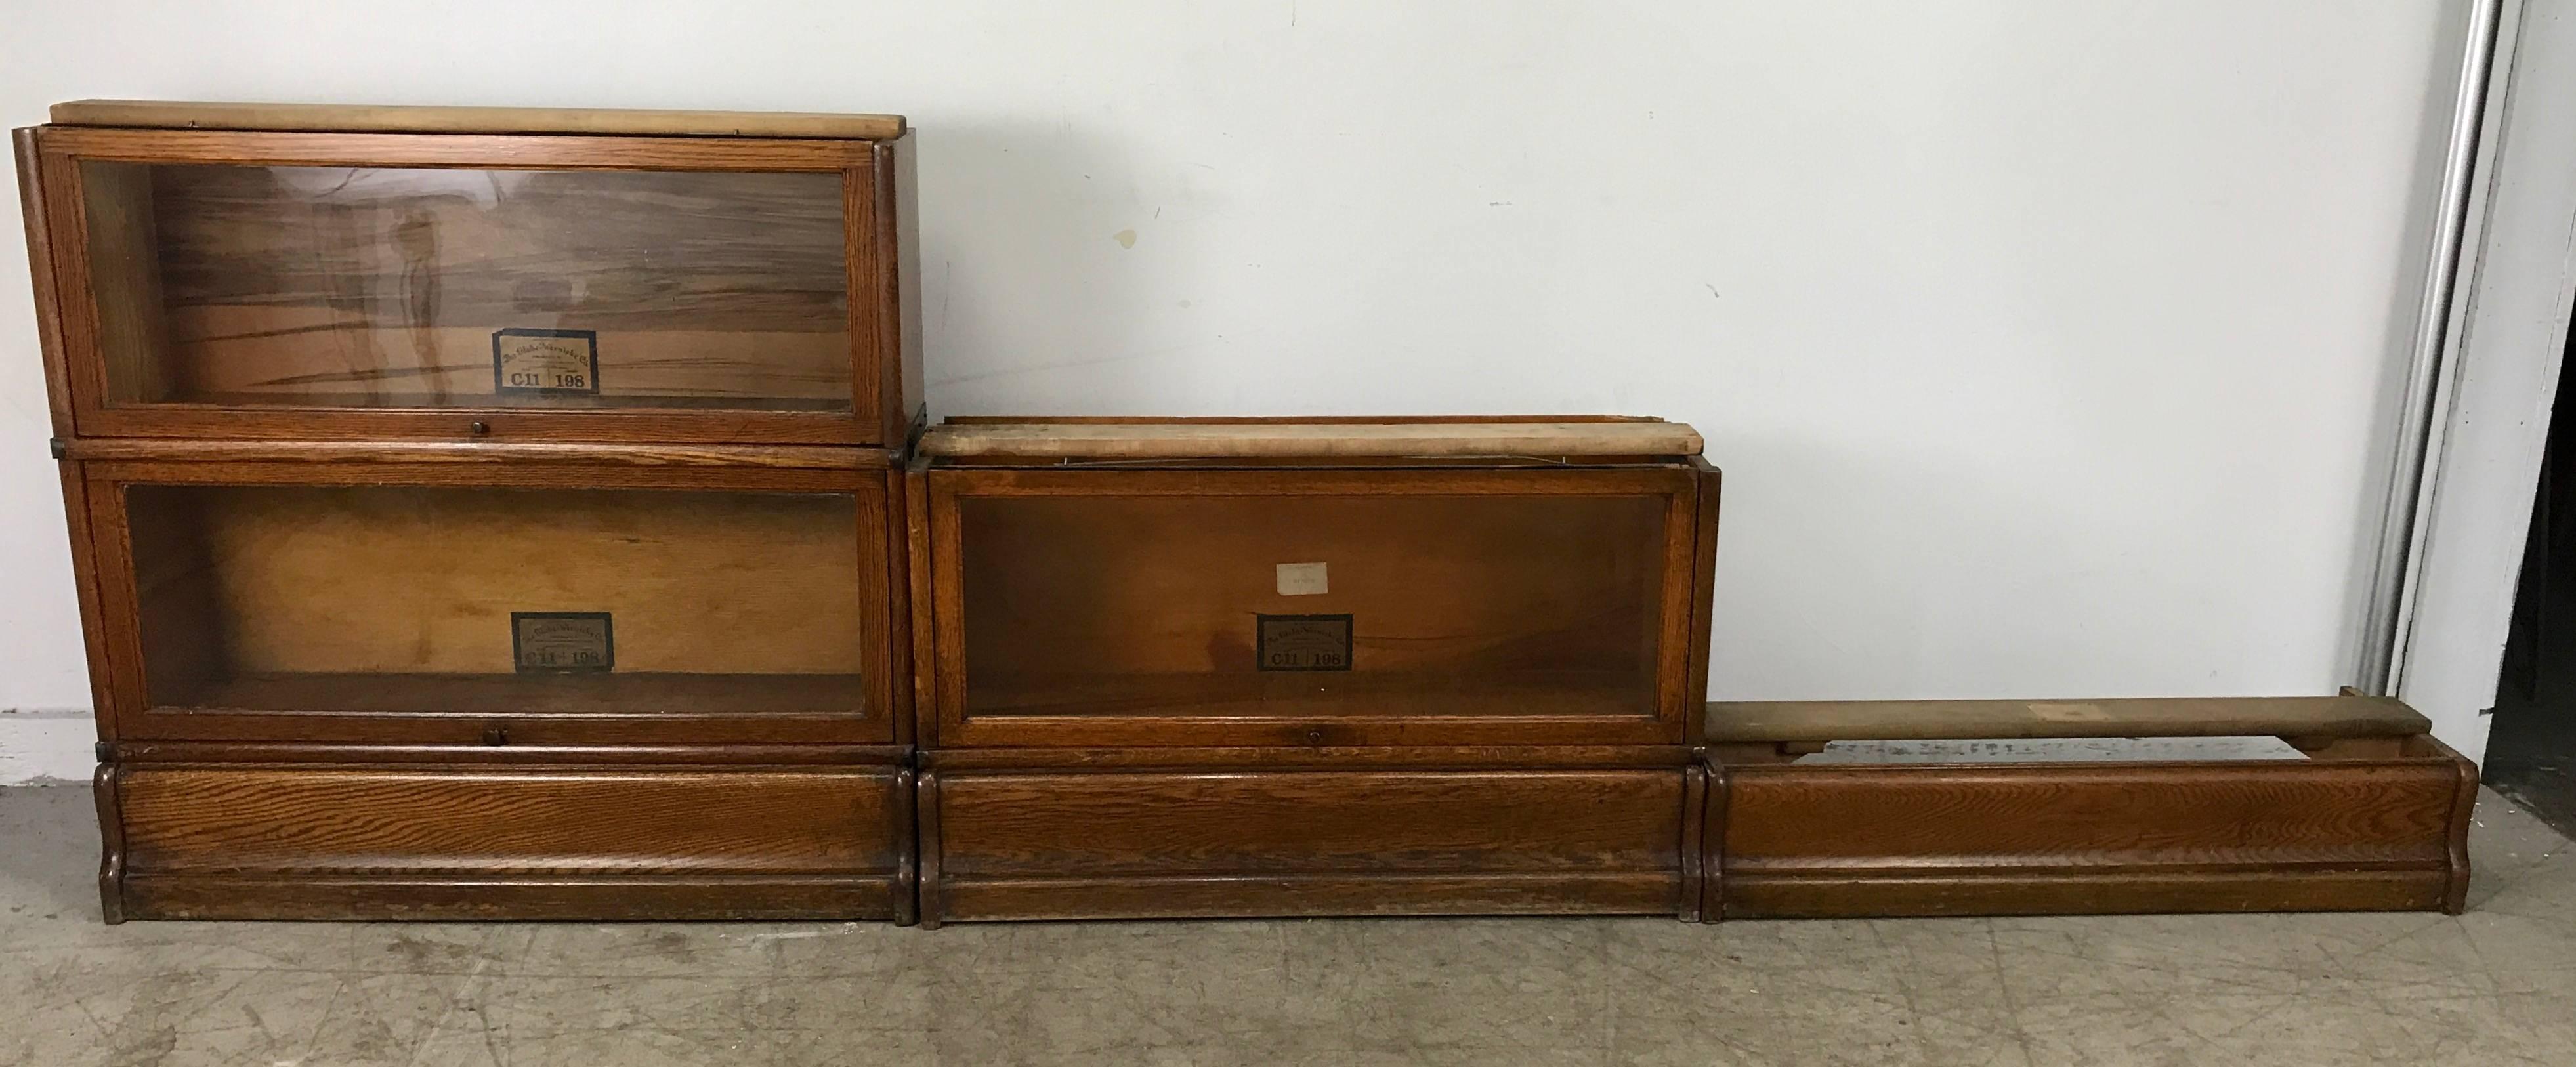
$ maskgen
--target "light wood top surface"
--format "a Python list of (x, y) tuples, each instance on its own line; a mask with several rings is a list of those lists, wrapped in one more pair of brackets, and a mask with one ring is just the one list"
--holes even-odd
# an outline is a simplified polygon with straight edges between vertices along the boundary
[(1034, 421), (1006, 423), (947, 423), (928, 429), (919, 446), (926, 455), (949, 457), (1008, 457), (1040, 459), (1379, 457), (1407, 458), (1625, 456), (1697, 455), (1703, 448), (1703, 438), (1686, 424), (1656, 421), (1504, 422), (1257, 422), (1253, 423), (1067, 422)]
[(113, 100), (79, 100), (52, 105), (50, 121), (63, 125), (255, 131), (672, 136), (717, 136), (886, 140), (903, 136), (907, 120), (896, 115), (623, 109), (282, 104)]
[(1915, 701), (1713, 702), (1707, 705), (1707, 739), (1712, 742), (1815, 742), (1843, 740), (2015, 739), (2089, 737), (2290, 735), (2301, 736), (2404, 736), (2428, 732), (2431, 724), (2422, 714), (2392, 698), (2336, 695), (2330, 697), (2199, 698), (2024, 701), (1983, 700)]

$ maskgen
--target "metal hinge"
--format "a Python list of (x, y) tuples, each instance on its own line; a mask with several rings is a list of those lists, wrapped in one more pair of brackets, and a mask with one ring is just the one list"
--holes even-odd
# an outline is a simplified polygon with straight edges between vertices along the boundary
[(51, 458), (59, 461), (65, 459), (67, 455), (67, 442), (58, 436), (49, 439), (48, 447)]

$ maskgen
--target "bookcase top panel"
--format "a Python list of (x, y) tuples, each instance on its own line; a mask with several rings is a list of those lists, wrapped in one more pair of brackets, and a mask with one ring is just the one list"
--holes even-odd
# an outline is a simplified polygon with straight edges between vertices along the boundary
[(53, 104), (49, 120), (64, 125), (286, 132), (348, 132), (736, 137), (889, 140), (904, 135), (907, 119), (898, 115), (629, 109), (375, 105), (337, 105), (116, 100), (81, 100)]
[(1701, 436), (1688, 425), (1657, 420), (1568, 417), (1560, 421), (1527, 420), (1241, 421), (1122, 421), (1029, 419), (953, 421), (929, 429), (919, 443), (922, 453), (936, 457), (1006, 457), (1032, 459), (1215, 458), (1453, 458), (1513, 456), (1659, 456), (1699, 454), (1704, 446)]
[(2392, 698), (2348, 695), (2315, 697), (2074, 699), (2049, 701), (1977, 700), (1806, 701), (1800, 702), (1713, 702), (1707, 705), (1707, 738), (1712, 742), (1816, 742), (1840, 740), (1888, 740), (2240, 735), (2359, 736), (2407, 736), (2430, 731), (2430, 722), (2416, 710)]

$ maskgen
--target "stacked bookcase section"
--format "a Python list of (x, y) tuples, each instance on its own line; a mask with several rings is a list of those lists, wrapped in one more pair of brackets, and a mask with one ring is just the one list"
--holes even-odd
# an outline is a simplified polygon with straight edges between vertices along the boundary
[(921, 409), (910, 138), (898, 116), (91, 103), (67, 104), (14, 138), (97, 709), (106, 914), (116, 917), (911, 917), (914, 894), (902, 456)]
[(1690, 427), (1646, 419), (1412, 420), (1184, 420), (969, 419), (930, 429), (910, 480), (924, 920), (1315, 914), (1697, 913), (1702, 769), (1695, 756), (1703, 699), (1718, 481)]

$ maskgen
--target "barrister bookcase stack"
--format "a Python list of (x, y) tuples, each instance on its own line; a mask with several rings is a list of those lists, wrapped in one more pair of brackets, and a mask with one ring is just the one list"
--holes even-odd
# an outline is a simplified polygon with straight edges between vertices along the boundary
[(912, 917), (909, 676), (899, 460), (921, 410), (911, 137), (893, 116), (179, 105), (66, 104), (15, 142), (99, 721), (108, 917)]
[(2475, 772), (2400, 704), (2352, 695), (2295, 700), (1706, 705), (1720, 480), (1691, 427), (1641, 417), (924, 420), (912, 135), (899, 116), (84, 102), (15, 135), (36, 299), (97, 715), (106, 918), (995, 919), (1404, 914), (1862, 915), (2461, 906)]

